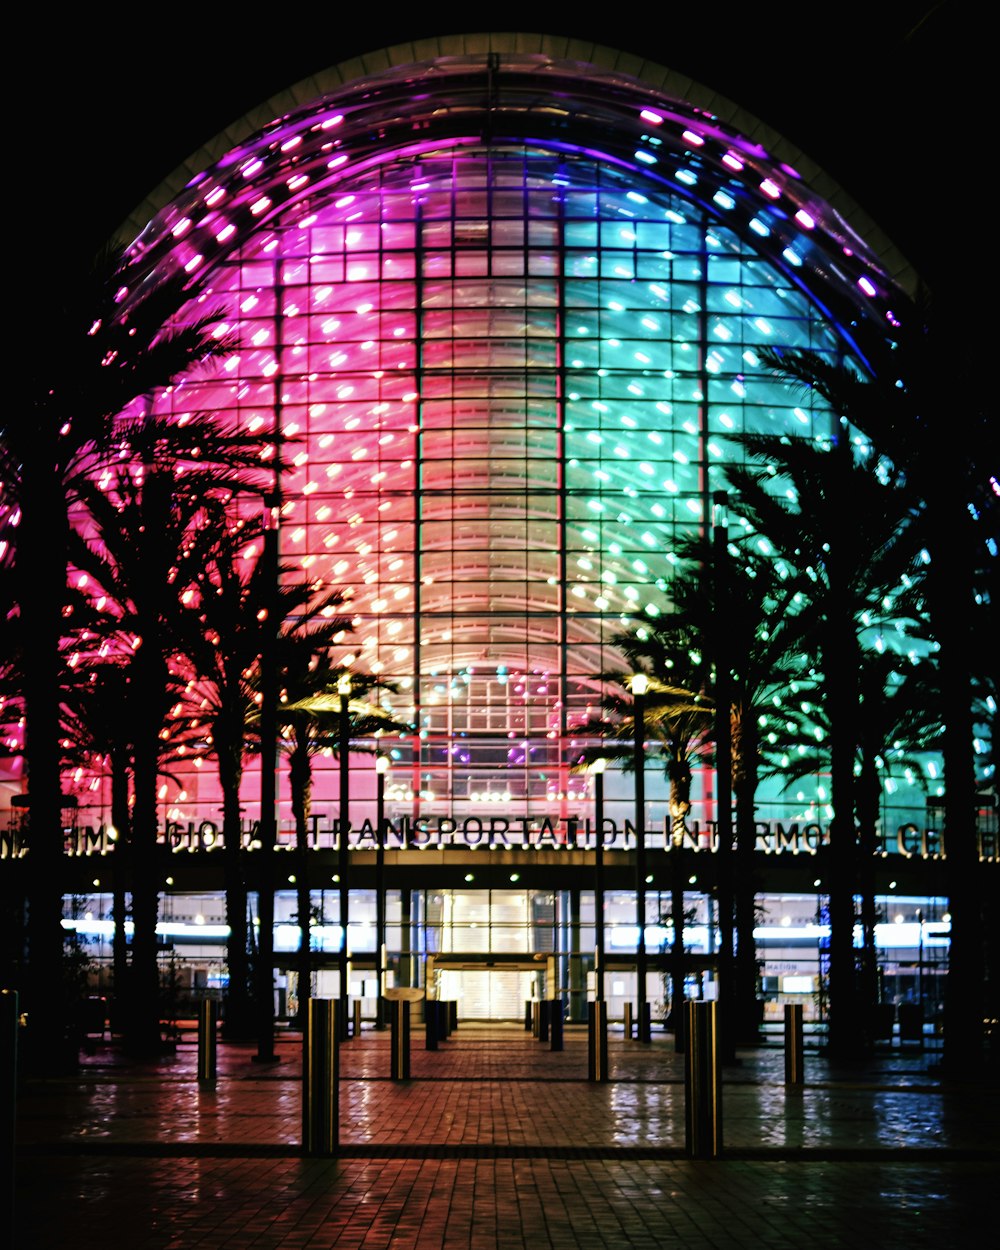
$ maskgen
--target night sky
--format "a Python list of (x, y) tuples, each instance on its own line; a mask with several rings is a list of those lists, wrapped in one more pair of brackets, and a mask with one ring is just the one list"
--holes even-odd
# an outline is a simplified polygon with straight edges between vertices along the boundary
[[(489, 28), (570, 35), (645, 56), (718, 90), (784, 134), (837, 180), (932, 284), (953, 281), (969, 213), (967, 164), (980, 138), (986, 91), (978, 50), (987, 43), (970, 4), (957, 2), (846, 3), (828, 6), (690, 4), (698, 16), (676, 16), (680, 5), (628, 5), (628, 26), (540, 18), (539, 6), (504, 4)], [(176, 165), (252, 107), (312, 72), (366, 51), (419, 37), (483, 29), (471, 16), (450, 20), (447, 7), (421, 22), (386, 17), (347, 26), (334, 15), (341, 6), (303, 6), (290, 10), (286, 34), (257, 26), (232, 34), (240, 12), (232, 8), (189, 20), (194, 8), (127, 9), (116, 17), (113, 6), (88, 11), (88, 20), (54, 29), (34, 18), (34, 35), (21, 46), (9, 45), (8, 70), (25, 55), (29, 82), (19, 93), (20, 194), (17, 211), (30, 238), (49, 240), (50, 248), (27, 248), (32, 265), (47, 250), (57, 276), (70, 255), (90, 255)], [(140, 34), (147, 11), (154, 27)]]

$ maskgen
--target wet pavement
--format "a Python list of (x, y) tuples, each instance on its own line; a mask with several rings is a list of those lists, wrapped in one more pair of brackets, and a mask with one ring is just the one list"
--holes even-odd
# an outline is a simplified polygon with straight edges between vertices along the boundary
[(463, 1024), (432, 1052), (414, 1027), (409, 1081), (390, 1080), (389, 1034), (368, 1029), (340, 1046), (339, 1147), (333, 1158), (307, 1158), (302, 1149), (301, 1036), (279, 1034), (277, 1064), (257, 1064), (252, 1046), (220, 1044), (215, 1088), (198, 1086), (196, 1034), (183, 1032), (176, 1054), (154, 1065), (128, 1064), (113, 1045), (99, 1045), (72, 1078), (23, 1081), (17, 1095), (14, 1243), (20, 1250), (129, 1246), (139, 1250), (182, 1250), (206, 1245), (225, 1250), (322, 1250), (326, 1247), (533, 1247), (752, 1247), (763, 1250), (965, 1247), (996, 1244), (996, 1186), (1000, 1178), (1000, 1088), (995, 1080), (947, 1081), (939, 1072), (940, 1051), (895, 1043), (862, 1065), (839, 1070), (807, 1043), (802, 1086), (785, 1086), (781, 1041), (742, 1052), (722, 1070), (722, 1148), (718, 1159), (692, 1159), (686, 1154), (684, 1062), (670, 1034), (656, 1032), (647, 1046), (610, 1032), (608, 1083), (588, 1082), (586, 1029), (567, 1026), (562, 1052), (517, 1026)]

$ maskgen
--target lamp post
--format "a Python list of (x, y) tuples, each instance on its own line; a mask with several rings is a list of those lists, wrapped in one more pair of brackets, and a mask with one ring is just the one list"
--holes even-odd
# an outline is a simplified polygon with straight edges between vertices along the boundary
[(341, 934), (341, 943), (338, 960), (341, 1004), (340, 1021), (341, 1038), (345, 1041), (348, 1035), (349, 965), (348, 940), (349, 902), (349, 774), (350, 720), (349, 698), (352, 684), (350, 672), (346, 672), (338, 679), (337, 690), (340, 697), (338, 742), (339, 762), (338, 862), (339, 874), (339, 910)]
[(604, 776), (607, 760), (599, 757), (591, 763), (589, 770), (594, 779), (594, 799), (596, 832), (595, 851), (595, 997), (597, 1002), (603, 1002), (605, 997), (605, 932), (604, 909), (604, 838), (603, 831), (604, 809)]
[(645, 697), (648, 690), (648, 678), (646, 674), (638, 673), (633, 675), (630, 685), (633, 697), (635, 797), (636, 873), (637, 957), (637, 1037), (640, 1042), (651, 1041), (646, 996), (646, 956), (645, 933), (646, 885), (644, 764), (645, 753), (644, 742)]
[[(734, 982), (734, 881), (732, 805), (732, 683), (726, 633), (729, 610), (728, 492), (721, 490), (713, 494), (712, 535), (715, 586), (714, 655), (716, 709), (715, 713), (716, 767), (717, 891), (719, 938), (718, 970), (719, 1033), (722, 1053), (730, 1063), (735, 1055), (736, 1022), (734, 1018), (737, 1000)], [(682, 1040), (683, 1021), (676, 1019), (676, 1039)]]
[(386, 1027), (385, 1018), (384, 980), (386, 971), (386, 948), (385, 941), (386, 919), (384, 876), (384, 837), (385, 777), (391, 763), (390, 756), (379, 753), (375, 761), (377, 791), (376, 796), (376, 963), (377, 979), (376, 1030), (382, 1030)]
[(268, 605), (261, 638), (261, 701), (260, 734), (261, 786), (259, 835), (257, 1008), (258, 1012), (258, 1049), (254, 1057), (257, 1062), (274, 1063), (277, 1059), (274, 1042), (274, 973), (273, 936), (274, 914), (274, 853), (277, 839), (278, 737), (278, 610), (280, 495), (277, 490), (265, 500), (263, 552), (261, 558), (265, 562)]

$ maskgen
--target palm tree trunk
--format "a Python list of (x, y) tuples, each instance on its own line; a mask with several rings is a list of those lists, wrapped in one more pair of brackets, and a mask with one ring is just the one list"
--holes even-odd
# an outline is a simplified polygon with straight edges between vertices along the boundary
[(27, 1066), (40, 1073), (57, 1072), (76, 1066), (78, 1059), (65, 1039), (65, 1020), (72, 1018), (64, 984), (62, 912), (64, 842), (63, 838), (60, 752), (60, 647), (62, 608), (65, 596), (68, 536), (64, 501), (53, 497), (56, 486), (46, 455), (32, 456), (23, 467), (22, 517), (17, 550), (18, 599), (24, 627), (25, 754), (29, 786), (28, 974), (21, 987), (23, 1008), (27, 1013), (30, 1043), (22, 1048)]
[(832, 1058), (852, 1059), (864, 1050), (864, 1037), (859, 1017), (854, 939), (857, 854), (854, 814), (854, 764), (856, 757), (855, 727), (859, 713), (858, 685), (859, 657), (853, 620), (841, 618), (834, 608), (847, 599), (835, 578), (831, 577), (830, 595), (831, 605), (823, 654), (828, 712), (831, 726), (831, 801), (833, 810), (828, 851), (830, 915), (830, 996), (829, 1047)]
[(865, 1020), (873, 1020), (879, 996), (876, 938), (877, 911), (875, 901), (874, 872), (881, 787), (872, 749), (863, 745), (860, 774), (857, 782), (859, 842), (859, 880), (863, 944), (859, 991)]
[(128, 756), (123, 750), (114, 752), (111, 757), (111, 819), (117, 833), (112, 860), (113, 872), (113, 892), (112, 915), (114, 928), (113, 943), (113, 987), (116, 1019), (120, 1019), (122, 1007), (128, 998), (128, 981), (129, 973), (126, 923), (128, 914), (127, 897), (130, 881), (131, 822), (128, 802), (129, 790)]
[(240, 813), (240, 791), (242, 772), (239, 745), (219, 742), (217, 746), (220, 784), (223, 792), (223, 849), (226, 892), (227, 942), (227, 987), (225, 1001), (224, 1034), (229, 1039), (246, 1039), (254, 1036), (253, 1000), (250, 984), (248, 921), (248, 893), (243, 867), (242, 832)]
[(126, 1048), (136, 1057), (153, 1058), (162, 1052), (160, 1027), (160, 984), (156, 927), (158, 922), (161, 873), (158, 837), (157, 793), (159, 756), (158, 737), (161, 721), (153, 710), (163, 706), (163, 691), (166, 687), (166, 670), (148, 636), (140, 647), (134, 674), (137, 707), (151, 709), (148, 724), (137, 728), (134, 750), (133, 864), (133, 949), (129, 1016), (126, 1032)]
[(976, 535), (969, 533), (968, 514), (958, 522), (966, 530), (956, 539), (948, 521), (941, 524), (944, 508), (937, 507), (938, 533), (947, 546), (932, 559), (929, 584), (933, 625), (940, 647), (943, 698), (945, 803), (944, 808), (944, 846), (951, 934), (945, 1001), (945, 1068), (964, 1077), (983, 1065), (986, 968), (985, 896), (976, 825), (976, 789), (974, 772), (971, 664), (975, 655), (971, 626), (973, 615), (973, 548)]
[(735, 981), (735, 1021), (737, 1042), (741, 1045), (753, 1045), (760, 1041), (757, 992), (758, 970), (754, 933), (756, 914), (756, 889), (754, 864), (756, 840), (757, 737), (751, 714), (745, 714), (742, 707), (734, 710), (733, 753), (733, 787), (735, 799), (737, 835), (735, 889), (736, 949), (734, 977)]

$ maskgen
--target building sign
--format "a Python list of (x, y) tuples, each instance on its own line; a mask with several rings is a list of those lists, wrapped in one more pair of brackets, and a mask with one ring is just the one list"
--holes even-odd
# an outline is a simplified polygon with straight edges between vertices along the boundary
[[(553, 818), (529, 816), (400, 816), (385, 820), (383, 848), (390, 851), (431, 849), (464, 851), (476, 849), (595, 850), (597, 839), (596, 823), (588, 818)], [(813, 854), (829, 842), (829, 827), (813, 822), (759, 821), (756, 827), (756, 851), (771, 854)], [(911, 858), (943, 855), (943, 837), (939, 831), (906, 823), (880, 835), (875, 853), (900, 854)], [(159, 843), (173, 850), (221, 851), (225, 841), (216, 821), (170, 821), (158, 832)], [(105, 826), (69, 826), (65, 832), (65, 854), (72, 856), (103, 855), (113, 851), (115, 843)], [(307, 835), (311, 849), (339, 850), (339, 822), (318, 814), (311, 818)], [(634, 823), (603, 819), (603, 846), (609, 852), (633, 850), (637, 844)], [(682, 849), (712, 853), (717, 850), (717, 823), (694, 821), (685, 829)], [(375, 825), (368, 819), (347, 829), (349, 846), (359, 851), (374, 851), (378, 846)], [(0, 832), (0, 858), (17, 858), (27, 850), (27, 839), (18, 827)], [(669, 820), (645, 830), (645, 849), (668, 851), (672, 848)], [(998, 838), (996, 832), (980, 832), (980, 855), (986, 859), (998, 859)], [(259, 829), (256, 821), (243, 821), (241, 833), (243, 848), (251, 851), (258, 843)], [(295, 832), (282, 827), (278, 836), (278, 849), (294, 849)]]

